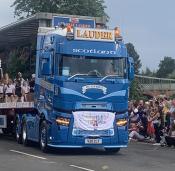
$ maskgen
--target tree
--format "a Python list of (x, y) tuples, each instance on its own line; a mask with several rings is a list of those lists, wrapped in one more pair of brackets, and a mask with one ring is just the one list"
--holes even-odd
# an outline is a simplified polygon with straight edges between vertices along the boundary
[(35, 53), (36, 52), (32, 51), (32, 45), (31, 47), (27, 47), (23, 46), (25, 47), (18, 47), (14, 49), (10, 50), (9, 55), (8, 62), (7, 60), (8, 65), (6, 70), (4, 71), (7, 72), (10, 76), (11, 78), (15, 78), (17, 73), (20, 72), (22, 72), (24, 78), (30, 78), (31, 76), (31, 74), (35, 73)]
[(173, 79), (175, 79), (175, 68), (174, 70), (170, 75), (169, 73), (168, 78)]
[(141, 87), (137, 78), (135, 78), (134, 81), (131, 82), (130, 89), (129, 99), (132, 100), (141, 100), (143, 97), (142, 91), (142, 87)]
[(139, 60), (140, 57), (136, 51), (134, 45), (131, 43), (130, 43), (126, 44), (126, 45), (128, 53), (128, 55), (134, 59), (134, 64), (135, 68), (134, 66), (135, 70), (135, 74), (139, 74), (139, 71), (142, 65), (141, 62), (140, 58)]
[(18, 17), (27, 17), (34, 14), (38, 12), (42, 12), (57, 13), (63, 14), (78, 15), (87, 16), (100, 17), (104, 16), (108, 17), (105, 11), (106, 6), (104, 4), (104, 0), (15, 0), (13, 4), (12, 3), (12, 7), (15, 7), (15, 10), (14, 15)]
[[(139, 71), (142, 65), (141, 64), (141, 60), (138, 58), (140, 58), (138, 54), (135, 49), (134, 45), (131, 43), (130, 43), (126, 44), (126, 45), (128, 53), (129, 56), (132, 57), (133, 57), (134, 61), (135, 74), (139, 74)], [(134, 79), (134, 81), (132, 81), (130, 88), (130, 99), (134, 99), (137, 100), (141, 98), (142, 94), (142, 90), (139, 83), (137, 79)]]
[(147, 66), (144, 72), (142, 69), (142, 75), (147, 76), (153, 76), (153, 73)]
[(168, 56), (164, 57), (164, 59), (160, 61), (159, 67), (157, 72), (156, 76), (162, 78), (167, 78), (168, 76), (168, 75), (172, 74), (175, 69), (175, 59), (174, 59), (170, 57), (166, 57)]

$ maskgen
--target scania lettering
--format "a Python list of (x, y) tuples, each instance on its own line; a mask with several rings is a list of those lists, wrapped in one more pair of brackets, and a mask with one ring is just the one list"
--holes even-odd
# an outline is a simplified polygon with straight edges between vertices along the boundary
[[(14, 130), (18, 143), (22, 143), (27, 146), (30, 140), (39, 143), (42, 151), (46, 152), (50, 147), (57, 148), (102, 148), (110, 152), (118, 152), (120, 148), (127, 147), (128, 141), (128, 91), (130, 83), (133, 80), (134, 74), (133, 60), (128, 55), (126, 47), (121, 37), (114, 34), (114, 30), (90, 28), (72, 28), (64, 26), (52, 28), (39, 27), (37, 37), (35, 83), (34, 102), (25, 102), (5, 103), (1, 103), (0, 127), (5, 131), (10, 129)], [(8, 117), (3, 117), (7, 111), (14, 113), (14, 117), (13, 122), (9, 122), (14, 126), (8, 127)]]

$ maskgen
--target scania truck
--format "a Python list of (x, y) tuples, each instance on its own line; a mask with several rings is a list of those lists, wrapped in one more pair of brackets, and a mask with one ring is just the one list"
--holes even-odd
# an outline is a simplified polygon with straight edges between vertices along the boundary
[(1, 128), (7, 129), (8, 118), (6, 115), (8, 109), (14, 112), (14, 118), (10, 120), (16, 136), (17, 142), (27, 146), (30, 141), (39, 142), (42, 152), (46, 152), (50, 148), (102, 148), (110, 152), (118, 152), (123, 147), (127, 147), (128, 141), (128, 102), (129, 86), (134, 77), (134, 68), (132, 58), (128, 56), (126, 47), (119, 33), (118, 27), (112, 30), (102, 28), (76, 27), (71, 23), (66, 25), (62, 24), (60, 26), (52, 28), (40, 27), (38, 31), (36, 53), (36, 66), (35, 81), (34, 102), (18, 102), (11, 104), (2, 103), (0, 107), (1, 112), (0, 119)]

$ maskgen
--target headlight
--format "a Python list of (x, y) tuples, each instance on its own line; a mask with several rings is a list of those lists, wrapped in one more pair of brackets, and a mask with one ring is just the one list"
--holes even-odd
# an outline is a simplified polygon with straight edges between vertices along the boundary
[(118, 126), (126, 126), (128, 121), (126, 120), (128, 119), (119, 119), (119, 121), (118, 119), (116, 123), (117, 125)]
[(70, 119), (66, 118), (58, 117), (56, 120), (57, 124), (65, 126), (68, 126), (70, 122)]

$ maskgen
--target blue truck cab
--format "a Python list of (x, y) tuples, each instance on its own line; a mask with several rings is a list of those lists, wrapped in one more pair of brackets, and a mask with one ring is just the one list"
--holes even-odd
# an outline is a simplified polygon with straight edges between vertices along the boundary
[(128, 97), (130, 81), (134, 78), (133, 60), (128, 56), (126, 47), (122, 40), (121, 36), (117, 37), (114, 30), (90, 28), (72, 28), (69, 24), (67, 27), (49, 28), (39, 28), (37, 42), (36, 74), (35, 85), (34, 110), (24, 115), (18, 116), (21, 124), (17, 124), (17, 139), (27, 145), (29, 140), (39, 142), (42, 150), (47, 151), (49, 147), (60, 148), (81, 148), (88, 147), (92, 148), (101, 147), (108, 151), (118, 152), (121, 147), (127, 147), (128, 141)]

